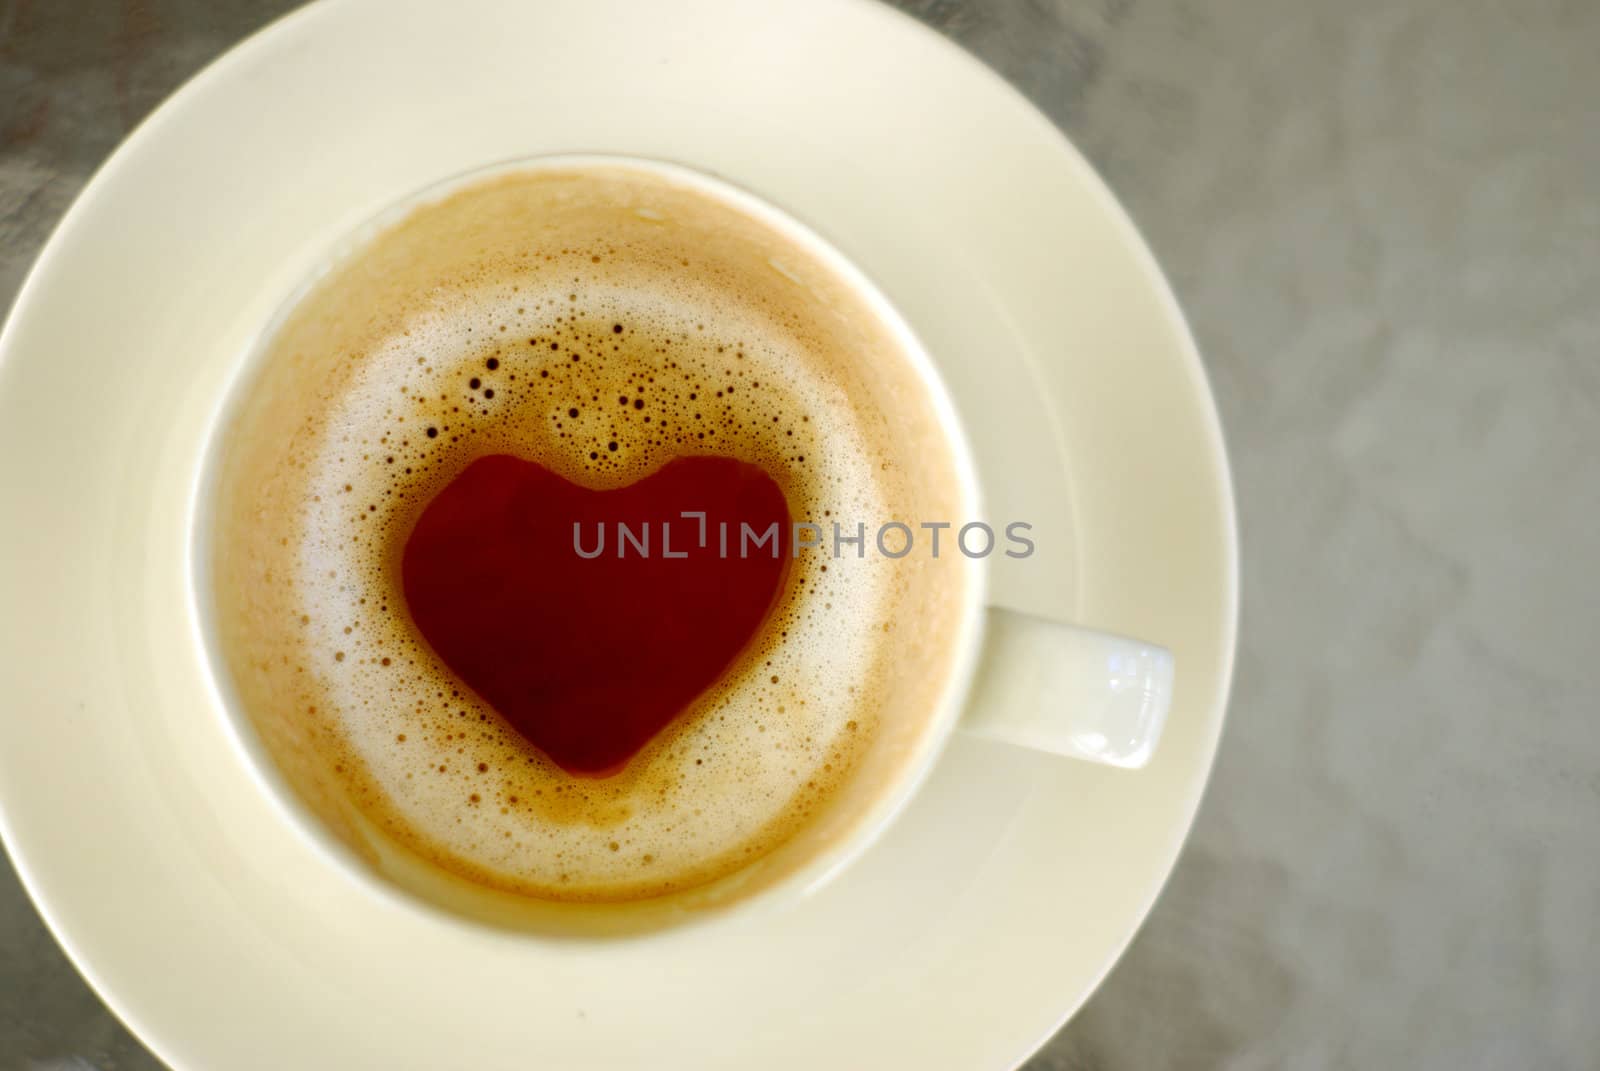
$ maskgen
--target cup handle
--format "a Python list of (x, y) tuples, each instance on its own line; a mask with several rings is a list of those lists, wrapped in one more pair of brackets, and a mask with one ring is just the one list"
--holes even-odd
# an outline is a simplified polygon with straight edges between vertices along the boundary
[(959, 725), (964, 732), (1029, 748), (1131, 769), (1141, 768), (1149, 761), (1162, 731), (1171, 702), (1174, 668), (1172, 654), (1163, 647), (991, 606), (987, 612), (986, 636), (966, 710)]

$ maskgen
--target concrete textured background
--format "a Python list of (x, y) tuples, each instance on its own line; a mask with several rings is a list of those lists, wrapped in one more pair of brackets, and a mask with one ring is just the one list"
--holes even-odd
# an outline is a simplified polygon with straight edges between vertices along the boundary
[[(1600, 1065), (1600, 306), (1600, 4), (1575, 0), (1218, 0), (899, 0), (901, 6), (984, 57), (1057, 121), (1111, 181), (1148, 236), (1192, 318), (1222, 409), (1237, 475), (1244, 543), (1244, 629), (1230, 723), (1211, 790), (1174, 879), (1129, 954), (1094, 999), (1028, 1066), (1031, 1071), (1221, 1068), (1592, 1068)], [(0, 308), (87, 176), (140, 118), (193, 71), (292, 4), (284, 0), (0, 0)], [(159, 1066), (101, 1007), (44, 931), (9, 869), (0, 864), (0, 1069), (145, 1069)]]

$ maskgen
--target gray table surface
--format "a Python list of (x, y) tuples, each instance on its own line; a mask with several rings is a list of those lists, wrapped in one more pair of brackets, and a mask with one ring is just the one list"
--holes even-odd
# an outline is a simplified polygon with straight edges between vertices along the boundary
[[(1592, 1068), (1600, 1066), (1600, 255), (1600, 4), (1575, 0), (1275, 0), (903, 0), (902, 6), (983, 56), (1060, 123), (1120, 192), (1170, 274), (1201, 342), (1231, 443), (1244, 537), (1243, 634), (1230, 721), (1211, 788), (1179, 869), (1129, 954), (1090, 1004), (1027, 1066), (1031, 1069), (1294, 1068)], [(93, 169), (140, 118), (201, 65), (290, 5), (286, 0), (0, 0), (0, 306), (7, 306), (38, 248)], [(155, 1068), (159, 1064), (104, 1010), (47, 935), (9, 869), (0, 864), (0, 1068)]]

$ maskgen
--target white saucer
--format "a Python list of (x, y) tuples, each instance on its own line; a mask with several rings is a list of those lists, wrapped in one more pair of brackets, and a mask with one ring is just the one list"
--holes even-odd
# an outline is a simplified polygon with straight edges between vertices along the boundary
[[(1132, 936), (1173, 864), (1203, 789), (1221, 726), (1237, 621), (1233, 501), (1215, 412), (1192, 341), (1150, 255), (1099, 180), (1043, 117), (978, 62), (907, 18), (863, 0), (630, 2), (626, 0), (467, 0), (430, 4), (347, 0), (296, 13), (237, 48), (180, 91), (127, 141), (74, 205), (25, 285), (0, 343), (0, 677), (11, 704), (0, 722), (0, 828), (24, 881), (62, 944), (109, 1005), (162, 1057), (179, 1068), (845, 1067), (996, 1068), (1017, 1064), (1083, 1002)], [(876, 280), (929, 345), (972, 431), (993, 515), (1032, 519), (1041, 552), (992, 578), (1000, 602), (1166, 643), (1178, 658), (1177, 702), (1155, 764), (1135, 774), (959, 739), (902, 821), (853, 870), (793, 911), (609, 944), (493, 934), (371, 895), (283, 826), (222, 729), (195, 632), (188, 545), (200, 448), (225, 384), (253, 334), (328, 242), (385, 205), (437, 179), (489, 161), (556, 151), (620, 152), (683, 161), (755, 190), (814, 226)]]

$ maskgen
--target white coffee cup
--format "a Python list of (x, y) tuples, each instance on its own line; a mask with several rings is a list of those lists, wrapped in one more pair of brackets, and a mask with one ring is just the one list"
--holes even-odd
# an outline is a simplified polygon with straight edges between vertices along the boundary
[[(968, 573), (950, 681), (887, 783), (859, 787), (859, 802), (844, 806), (846, 830), (813, 837), (805, 830), (767, 857), (712, 884), (654, 900), (602, 905), (552, 903), (494, 891), (446, 874), (369, 828), (369, 852), (357, 852), (330, 831), (292, 791), (232, 693), (212, 638), (211, 662), (235, 739), (258, 778), (289, 821), (351, 873), (386, 895), (402, 888), (413, 899), (465, 919), (518, 929), (566, 935), (620, 935), (722, 915), (727, 907), (775, 906), (818, 889), (883, 834), (933, 769), (948, 737), (959, 732), (1071, 758), (1135, 770), (1147, 764), (1159, 740), (1172, 696), (1174, 666), (1170, 652), (1153, 644), (984, 604), (989, 555), (970, 557), (958, 549)], [(653, 171), (760, 220), (809, 252), (852, 287), (897, 340), (932, 398), (954, 458), (964, 519), (982, 520), (982, 496), (969, 444), (935, 363), (891, 303), (859, 270), (809, 228), (755, 195), (683, 165), (633, 157), (565, 154), (498, 164), (446, 179), (386, 210), (333, 248), (327, 264), (411, 210), (498, 173), (592, 165), (633, 167)], [(249, 404), (236, 385), (213, 425), (205, 482), (213, 480), (218, 442), (232, 406)], [(209, 562), (195, 562), (202, 621), (210, 621)], [(303, 295), (309, 281), (291, 295), (259, 338), (264, 341)]]

